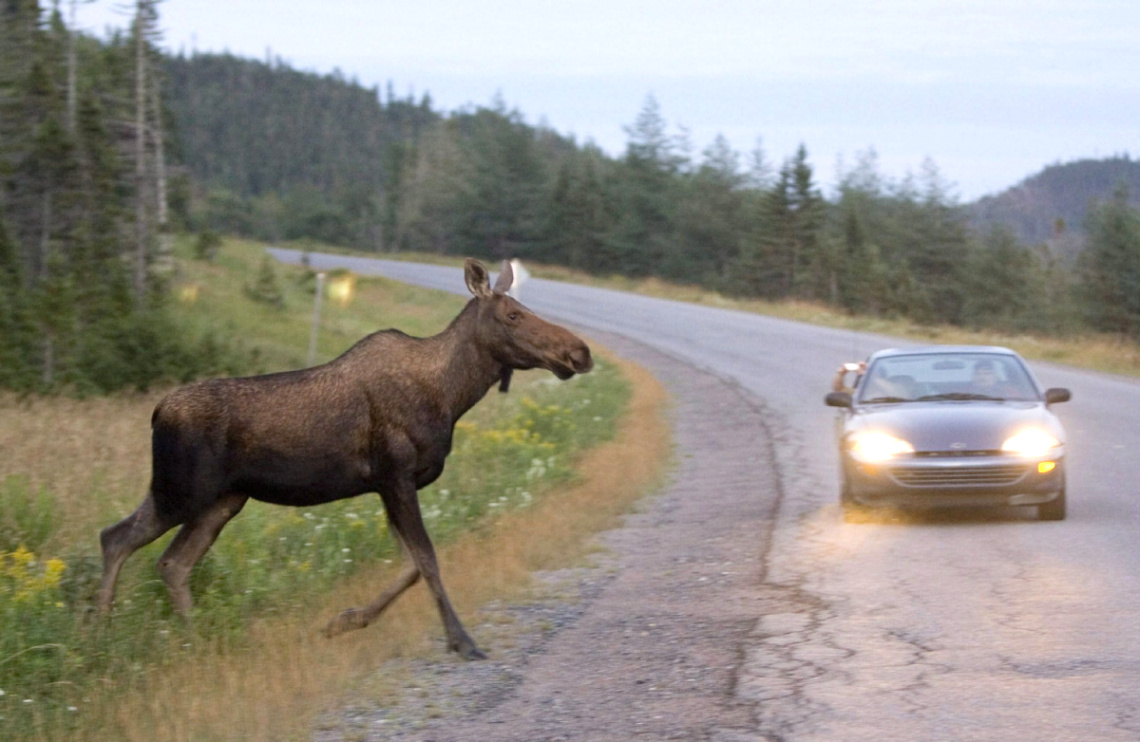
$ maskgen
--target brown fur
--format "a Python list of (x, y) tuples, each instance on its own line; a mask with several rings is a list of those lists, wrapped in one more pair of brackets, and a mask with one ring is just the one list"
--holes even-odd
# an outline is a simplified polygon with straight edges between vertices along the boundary
[(371, 334), (332, 362), (314, 368), (262, 376), (197, 382), (174, 391), (158, 404), (152, 417), (152, 477), (150, 491), (135, 513), (101, 532), (105, 571), (97, 600), (102, 610), (110, 610), (119, 569), (131, 553), (175, 526), (183, 526), (157, 565), (177, 610), (184, 614), (193, 606), (187, 582), (191, 569), (249, 497), (277, 504), (307, 506), (372, 492), (381, 494), (392, 530), (412, 562), (402, 575), (370, 605), (342, 612), (325, 630), (330, 636), (368, 625), (403, 591), (424, 577), (436, 601), (451, 649), (468, 658), (483, 657), (452, 609), (441, 582), (434, 551), (422, 521), (416, 491), (438, 478), (451, 447), (454, 425), (497, 381), (504, 385), (512, 369), (547, 368), (563, 379), (592, 369), (589, 348), (571, 332), (538, 318), (506, 294), (513, 276), (505, 260), (497, 284), (491, 290), (486, 269), (475, 260), (466, 261), (466, 282), (474, 297), (442, 334), (416, 339), (394, 329)]

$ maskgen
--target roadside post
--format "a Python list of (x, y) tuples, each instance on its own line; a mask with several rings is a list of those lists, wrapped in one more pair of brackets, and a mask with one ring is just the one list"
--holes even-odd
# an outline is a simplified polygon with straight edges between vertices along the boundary
[(315, 361), (316, 349), (324, 284), (326, 276), (325, 272), (317, 272), (316, 277), (317, 281), (316, 285), (312, 324), (308, 352), (307, 368), (313, 366)]

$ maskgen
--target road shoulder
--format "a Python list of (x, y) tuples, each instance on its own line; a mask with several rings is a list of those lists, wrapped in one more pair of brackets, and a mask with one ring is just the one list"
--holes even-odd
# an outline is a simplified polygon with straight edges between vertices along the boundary
[(676, 467), (661, 492), (644, 500), (639, 512), (627, 517), (623, 526), (598, 537), (599, 549), (590, 566), (538, 574), (532, 600), (484, 607), (476, 634), (491, 656), (486, 662), (464, 663), (451, 657), (397, 662), (378, 671), (407, 678), (398, 703), (381, 708), (358, 703), (325, 718), (314, 740), (547, 740), (712, 739), (735, 742), (753, 739), (754, 709), (735, 692), (746, 643), (762, 615), (785, 611), (779, 593), (763, 588), (764, 562), (779, 501), (779, 484), (762, 402), (737, 385), (632, 341), (601, 333), (590, 333), (595, 340), (653, 372), (675, 400), (671, 414), (677, 453)]

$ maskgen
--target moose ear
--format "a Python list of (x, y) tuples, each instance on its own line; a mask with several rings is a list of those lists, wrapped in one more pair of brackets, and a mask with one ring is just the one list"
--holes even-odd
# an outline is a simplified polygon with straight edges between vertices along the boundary
[(472, 294), (479, 298), (486, 298), (492, 295), (489, 282), (489, 274), (486, 268), (478, 261), (472, 258), (467, 258), (465, 262), (465, 278), (466, 284)]
[(504, 294), (508, 292), (514, 280), (513, 269), (509, 260), (503, 260), (501, 266), (493, 291), (499, 294)]

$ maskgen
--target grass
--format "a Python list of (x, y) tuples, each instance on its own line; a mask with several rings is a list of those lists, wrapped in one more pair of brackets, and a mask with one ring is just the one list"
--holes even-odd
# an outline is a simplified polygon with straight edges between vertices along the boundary
[[(329, 642), (317, 633), (338, 610), (371, 600), (400, 565), (377, 499), (366, 497), (299, 511), (252, 503), (226, 530), (192, 577), (197, 606), (192, 627), (175, 619), (152, 566), (163, 541), (142, 550), (124, 569), (114, 618), (108, 623), (85, 613), (99, 572), (96, 532), (131, 511), (142, 498), (149, 475), (149, 414), (164, 390), (87, 400), (0, 396), (0, 663), (0, 739), (93, 739), (250, 740), (304, 737), (314, 718), (387, 658), (423, 652), (443, 657), (442, 628), (422, 585), (412, 589), (375, 626)], [(644, 372), (601, 354), (595, 372), (561, 384), (539, 371), (517, 374), (510, 395), (491, 394), (461, 422), (445, 476), (421, 493), (425, 518), (438, 547), (449, 594), (478, 641), (477, 606), (525, 587), (528, 572), (576, 557), (587, 534), (608, 526), (650, 485), (668, 455), (668, 435), (659, 413), (665, 396)], [(257, 303), (246, 291), (258, 274), (262, 248), (252, 243), (229, 242), (215, 265), (188, 260), (184, 243), (174, 285), (189, 327), (237, 336), (259, 371), (304, 365), (313, 297), (304, 270), (274, 267), (284, 306)], [(367, 332), (390, 325), (423, 336), (441, 331), (464, 303), (461, 298), (411, 288), (378, 278), (357, 281), (351, 302), (324, 304), (317, 361), (331, 358)]]

